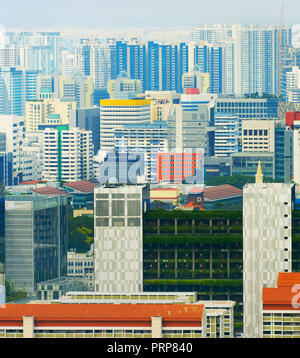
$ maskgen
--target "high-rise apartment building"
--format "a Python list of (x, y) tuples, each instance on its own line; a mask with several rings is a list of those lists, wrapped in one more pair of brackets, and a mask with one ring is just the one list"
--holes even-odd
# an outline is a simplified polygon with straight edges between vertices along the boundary
[(11, 115), (16, 115), (21, 116), (25, 114), (25, 85), (24, 70), (12, 67), (0, 67), (0, 114)]
[(46, 180), (61, 180), (70, 181), (87, 180), (93, 177), (93, 158), (94, 150), (92, 142), (92, 132), (75, 128), (70, 129), (66, 126), (55, 126), (45, 126), (43, 144), (44, 165), (43, 172), (43, 178)]
[(216, 113), (214, 116), (214, 125), (215, 129), (214, 144), (214, 157), (229, 157), (233, 153), (238, 152), (238, 136), (239, 120), (237, 115), (232, 114)]

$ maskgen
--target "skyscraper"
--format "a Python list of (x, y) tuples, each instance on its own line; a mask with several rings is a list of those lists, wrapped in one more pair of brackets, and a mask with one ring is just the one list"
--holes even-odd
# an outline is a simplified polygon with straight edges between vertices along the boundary
[(243, 190), (243, 285), (244, 335), (248, 338), (261, 338), (263, 334), (262, 329), (262, 291), (263, 287), (271, 287), (276, 285), (278, 272), (291, 272), (292, 268), (291, 247), (292, 249), (292, 215), (294, 195), (294, 185), (277, 183), (268, 184), (264, 183), (260, 165), (259, 163), (255, 184), (247, 184)]
[(16, 196), (6, 196), (5, 205), (5, 265), (6, 277), (10, 280), (15, 290), (25, 290), (29, 295), (33, 295), (35, 291), (37, 283), (50, 279), (66, 275), (67, 271), (67, 201), (66, 197), (38, 197), (20, 195)]
[(107, 185), (95, 189), (94, 209), (95, 213), (94, 223), (95, 227), (94, 254), (94, 283), (97, 291), (108, 293), (129, 293), (142, 292), (143, 288), (143, 213), (145, 210), (145, 201), (149, 196), (147, 187), (139, 185), (132, 186), (120, 185), (119, 186)]

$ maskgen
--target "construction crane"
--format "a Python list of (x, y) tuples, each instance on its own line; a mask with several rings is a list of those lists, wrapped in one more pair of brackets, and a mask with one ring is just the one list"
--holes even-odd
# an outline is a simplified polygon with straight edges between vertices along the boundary
[(284, 9), (284, 2), (283, 0), (281, 11), (281, 17), (279, 29), (279, 42), (278, 47), (279, 61), (278, 65), (279, 69), (278, 77), (279, 75), (278, 88), (279, 89), (278, 92), (279, 96), (281, 96), (281, 86), (282, 68), (282, 62), (281, 58), (282, 54), (281, 48), (282, 50), (282, 29), (283, 25)]

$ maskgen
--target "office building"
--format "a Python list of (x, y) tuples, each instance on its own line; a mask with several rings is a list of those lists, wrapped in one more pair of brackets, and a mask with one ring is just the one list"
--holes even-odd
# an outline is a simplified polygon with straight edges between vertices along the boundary
[(168, 119), (169, 139), (169, 148), (173, 151), (178, 151), (180, 152), (203, 149), (206, 156), (213, 156), (214, 152), (214, 127), (212, 127), (214, 120), (214, 97), (207, 95), (192, 94), (190, 95), (181, 95), (181, 104), (177, 104), (173, 105), (169, 113)]
[(78, 127), (78, 128), (90, 131), (92, 132), (92, 140), (94, 148), (94, 154), (96, 155), (100, 148), (100, 111), (99, 107), (92, 107), (90, 108), (80, 108), (70, 110), (70, 117), (69, 124), (70, 128)]
[(13, 166), (13, 156), (11, 152), (1, 152), (0, 150), (0, 183), (4, 185), (5, 186), (10, 186), (14, 185)]
[(257, 164), (260, 160), (261, 163), (262, 171), (265, 178), (275, 179), (275, 157), (274, 153), (268, 152), (241, 152), (239, 153), (235, 153), (231, 154), (230, 175), (255, 176), (257, 168)]
[(245, 120), (256, 119), (254, 120), (271, 119), (278, 119), (279, 113), (279, 104), (278, 99), (274, 98), (246, 98), (240, 97), (234, 98), (222, 96), (217, 96), (215, 103), (215, 114), (225, 113), (229, 113), (233, 114), (238, 115), (239, 119), (239, 136), (242, 137), (242, 121)]
[(242, 152), (275, 152), (275, 121), (271, 120), (242, 120)]
[(65, 197), (41, 197), (21, 195), (8, 195), (5, 199), (5, 256), (6, 276), (12, 283), (14, 290), (25, 290), (29, 295), (33, 295), (38, 282), (66, 275), (67, 267), (67, 201)]
[(122, 128), (122, 125), (127, 123), (130, 124), (143, 124), (150, 123), (151, 116), (150, 107), (150, 100), (146, 99), (134, 99), (126, 100), (122, 99), (120, 100), (116, 99), (114, 100), (101, 100), (100, 103), (100, 144), (101, 150), (108, 151), (114, 150), (115, 142), (114, 137), (114, 133), (115, 129)]
[(259, 162), (256, 178), (256, 184), (246, 184), (243, 190), (243, 304), (244, 334), (246, 338), (262, 338), (263, 332), (261, 324), (262, 320), (262, 288), (275, 286), (278, 272), (291, 272), (292, 268), (292, 215), (294, 196), (294, 185), (278, 183), (270, 184), (263, 183), (263, 176)]
[(146, 209), (146, 200), (149, 199), (149, 193), (147, 187), (142, 185), (129, 186), (123, 185), (108, 185), (95, 189), (94, 211), (95, 215), (94, 220), (95, 229), (94, 250), (94, 280), (95, 290), (108, 293), (113, 292), (141, 292), (143, 289), (143, 213)]

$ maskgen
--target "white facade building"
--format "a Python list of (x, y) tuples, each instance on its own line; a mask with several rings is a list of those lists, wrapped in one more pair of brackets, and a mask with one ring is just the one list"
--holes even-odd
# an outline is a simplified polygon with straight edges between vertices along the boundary
[(124, 293), (142, 292), (143, 288), (143, 213), (145, 209), (144, 198), (146, 187), (141, 185), (125, 186), (127, 185), (109, 186), (100, 187), (95, 189), (94, 210), (95, 215), (94, 222), (95, 231), (94, 248), (94, 283), (96, 291), (111, 293), (115, 292)]
[(93, 155), (92, 132), (75, 128), (68, 130), (65, 129), (59, 130), (55, 128), (46, 128), (44, 131), (44, 141), (43, 146), (44, 160), (43, 179), (48, 180), (61, 180), (70, 181), (87, 180), (93, 177)]
[(114, 136), (114, 132), (116, 128), (121, 129), (123, 124), (137, 124), (150, 123), (151, 119), (151, 114), (150, 105), (151, 101), (148, 99), (134, 99), (125, 100), (114, 99), (110, 100), (101, 100), (100, 103), (100, 142), (101, 150), (108, 151), (114, 150), (115, 142)]
[(276, 122), (272, 120), (242, 120), (242, 152), (275, 152), (275, 126)]
[(247, 184), (243, 190), (243, 290), (244, 334), (245, 338), (262, 338), (263, 334), (261, 323), (262, 321), (262, 287), (275, 287), (277, 280), (278, 272), (291, 272), (292, 266), (292, 217), (294, 185), (278, 183), (262, 183), (261, 170), (255, 184)]
[(15, 173), (21, 171), (22, 165), (22, 147), (25, 134), (25, 120), (24, 116), (10, 115), (0, 115), (0, 133), (6, 133), (6, 152), (13, 152), (13, 168)]

